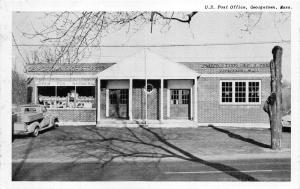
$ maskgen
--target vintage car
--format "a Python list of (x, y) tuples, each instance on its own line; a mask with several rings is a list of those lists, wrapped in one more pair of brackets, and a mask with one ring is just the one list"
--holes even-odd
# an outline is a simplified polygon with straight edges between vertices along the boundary
[(30, 134), (35, 137), (39, 135), (40, 131), (50, 128), (53, 128), (57, 127), (58, 118), (56, 116), (48, 115), (47, 113), (47, 109), (42, 105), (21, 105), (20, 108), (20, 112), (13, 114), (13, 134), (16, 135), (26, 135)]
[(282, 126), (284, 127), (291, 128), (291, 114), (290, 113), (282, 117)]

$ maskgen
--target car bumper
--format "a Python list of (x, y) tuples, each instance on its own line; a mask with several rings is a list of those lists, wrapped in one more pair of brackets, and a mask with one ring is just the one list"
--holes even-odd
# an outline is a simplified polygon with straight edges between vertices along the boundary
[(31, 133), (32, 133), (32, 132), (21, 130), (16, 130), (12, 132), (14, 133), (12, 134), (17, 135), (27, 135)]

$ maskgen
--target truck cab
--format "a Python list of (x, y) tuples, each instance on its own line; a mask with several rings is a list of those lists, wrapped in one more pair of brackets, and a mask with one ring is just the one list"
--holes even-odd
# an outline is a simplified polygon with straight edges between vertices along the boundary
[(13, 134), (16, 135), (26, 135), (30, 134), (35, 137), (39, 135), (40, 131), (47, 129), (47, 128), (56, 127), (57, 125), (58, 120), (56, 116), (48, 115), (47, 113), (47, 109), (42, 105), (34, 105), (30, 104), (28, 105), (21, 105), (20, 108), (20, 112), (13, 114)]

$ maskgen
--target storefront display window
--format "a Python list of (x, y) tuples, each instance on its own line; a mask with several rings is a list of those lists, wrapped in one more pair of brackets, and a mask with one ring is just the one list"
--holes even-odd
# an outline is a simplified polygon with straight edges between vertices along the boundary
[(44, 105), (48, 108), (95, 108), (95, 87), (93, 86), (52, 86), (47, 87), (41, 86), (43, 87), (38, 87), (38, 100), (39, 104), (43, 104)]

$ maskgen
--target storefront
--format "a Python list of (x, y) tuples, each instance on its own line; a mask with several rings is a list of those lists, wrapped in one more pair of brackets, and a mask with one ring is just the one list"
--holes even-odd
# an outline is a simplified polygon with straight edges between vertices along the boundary
[(204, 126), (209, 124), (232, 125), (267, 126), (268, 120), (267, 115), (263, 112), (262, 105), (270, 92), (268, 68), (268, 63), (219, 63), (189, 62), (181, 63), (173, 62), (148, 50), (144, 50), (117, 63), (71, 64), (59, 64), (55, 65), (43, 64), (28, 65), (27, 77), (32, 78), (30, 85), (32, 89), (32, 101), (46, 106), (50, 113), (57, 115), (61, 122), (96, 124), (100, 126), (106, 124), (110, 121), (120, 121), (118, 123), (132, 123), (145, 120), (163, 123), (172, 120), (183, 120)]

